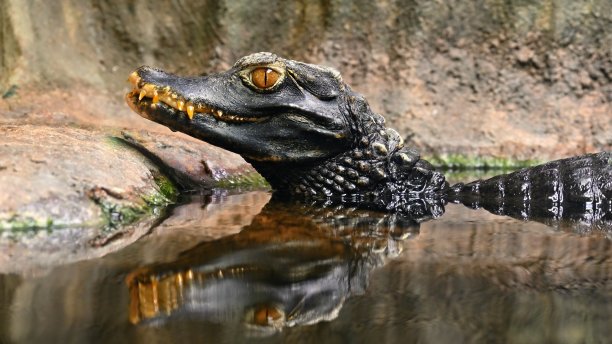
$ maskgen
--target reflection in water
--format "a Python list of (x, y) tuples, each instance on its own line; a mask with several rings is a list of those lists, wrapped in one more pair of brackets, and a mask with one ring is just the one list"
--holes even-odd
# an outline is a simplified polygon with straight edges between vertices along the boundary
[[(335, 319), (347, 298), (364, 292), (372, 270), (385, 262), (386, 258), (398, 256), (404, 248), (410, 250), (404, 255), (414, 257), (440, 273), (462, 261), (461, 257), (435, 268), (430, 264), (448, 252), (454, 255), (464, 250), (466, 255), (481, 257), (474, 269), (463, 273), (491, 279), (499, 288), (586, 289), (606, 287), (612, 274), (609, 264), (589, 264), (592, 259), (609, 259), (609, 241), (595, 235), (584, 237), (550, 236), (545, 226), (535, 236), (533, 232), (521, 233), (523, 225), (519, 222), (508, 224), (506, 229), (483, 242), (484, 236), (475, 230), (472, 237), (465, 238), (465, 233), (447, 233), (436, 241), (429, 241), (425, 238), (406, 240), (417, 236), (421, 225), (396, 213), (387, 213), (348, 207), (346, 202), (341, 205), (321, 204), (310, 206), (274, 199), (240, 233), (205, 242), (185, 252), (176, 261), (139, 268), (127, 277), (130, 293), (130, 319), (132, 323), (161, 324), (168, 320), (189, 317), (219, 323), (241, 323), (250, 328), (277, 329)], [(565, 228), (575, 220), (570, 217), (567, 223), (561, 218), (551, 219), (558, 228)], [(410, 207), (422, 209), (422, 200), (416, 200)], [(436, 221), (422, 225), (434, 229), (440, 224)], [(425, 258), (432, 251), (437, 254), (433, 259)]]
[(473, 199), (468, 202), (464, 201), (465, 205), (475, 209), (483, 208), (494, 214), (508, 216), (521, 220), (530, 221), (534, 221), (542, 223), (557, 230), (582, 234), (593, 234), (605, 236), (612, 240), (612, 202), (608, 208), (594, 206), (592, 202), (579, 202), (571, 203), (567, 202), (562, 205), (557, 204), (552, 199), (544, 199), (537, 202), (525, 203), (520, 202), (516, 203), (505, 202), (497, 197), (490, 199)]
[(397, 342), (420, 343), (497, 342), (531, 343), (554, 342), (580, 343), (604, 341), (612, 335), (612, 250), (610, 240), (594, 232), (559, 231), (544, 224), (507, 218), (453, 204), (446, 205), (444, 216), (417, 225), (395, 214), (333, 206), (313, 207), (274, 200), (264, 206), (270, 196), (262, 191), (240, 194), (212, 194), (175, 207), (171, 216), (136, 243), (106, 257), (61, 266), (44, 273), (0, 276), (0, 343), (71, 343), (234, 342), (251, 341), (280, 342)]
[(350, 294), (364, 292), (370, 271), (381, 264), (387, 256), (396, 256), (400, 250), (397, 242), (418, 233), (418, 225), (411, 221), (403, 221), (387, 214), (355, 209), (339, 208), (318, 209), (296, 204), (288, 204), (273, 201), (240, 233), (203, 243), (184, 253), (175, 262), (142, 267), (128, 276), (131, 302), (129, 319), (134, 323), (145, 321), (158, 323), (170, 317), (195, 316), (214, 322), (241, 322), (251, 327), (279, 329), (288, 326), (303, 325), (336, 318), (341, 306)]

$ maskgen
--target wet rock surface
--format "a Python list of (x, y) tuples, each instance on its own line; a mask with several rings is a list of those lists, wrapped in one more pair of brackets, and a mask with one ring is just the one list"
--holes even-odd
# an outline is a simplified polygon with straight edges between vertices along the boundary
[[(127, 147), (103, 132), (80, 129), (24, 125), (18, 126), (0, 126), (0, 205), (0, 266), (18, 268), (35, 265), (45, 266), (98, 256), (124, 246), (138, 238), (148, 230), (145, 223), (151, 223), (156, 208), (164, 206), (170, 202), (174, 191), (159, 169), (136, 151)], [(138, 220), (142, 220), (138, 225), (130, 226)]]
[(166, 206), (174, 201), (178, 187), (172, 180), (176, 174), (186, 177), (177, 181), (189, 180), (193, 188), (211, 187), (213, 183), (226, 181), (238, 175), (250, 176), (254, 173), (252, 168), (234, 155), (204, 144), (162, 134), (158, 137), (145, 131), (138, 135), (139, 150), (134, 144), (136, 135), (118, 131), (35, 125), (6, 125), (0, 125), (0, 265), (0, 270), (44, 267), (102, 255), (128, 245), (147, 232)]
[(154, 197), (161, 192), (155, 178), (161, 174), (157, 168), (136, 152), (125, 147), (110, 136), (104, 133), (71, 128), (57, 128), (26, 125), (22, 126), (0, 126), (0, 134), (3, 139), (0, 148), (0, 182), (3, 191), (0, 197), (0, 222), (4, 228), (26, 228), (67, 227), (105, 225), (103, 202), (126, 204), (145, 203), (145, 198)]

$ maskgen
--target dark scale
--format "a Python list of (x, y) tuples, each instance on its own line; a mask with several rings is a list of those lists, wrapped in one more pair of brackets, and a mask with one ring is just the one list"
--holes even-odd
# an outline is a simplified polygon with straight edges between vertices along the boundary
[[(367, 121), (367, 127), (372, 131), (367, 137), (360, 140), (355, 144), (355, 148), (325, 161), (319, 162), (310, 167), (302, 166), (296, 169), (284, 168), (274, 168), (272, 174), (283, 171), (281, 179), (282, 183), (303, 185), (308, 186), (303, 188), (288, 188), (274, 182), (277, 178), (264, 172), (262, 173), (280, 193), (311, 198), (345, 197), (353, 195), (360, 195), (360, 199), (367, 199), (378, 201), (388, 198), (390, 194), (406, 195), (429, 194), (432, 199), (438, 197), (434, 193), (448, 187), (442, 174), (435, 172), (431, 166), (421, 159), (415, 150), (404, 147), (403, 141), (397, 132), (380, 127), (382, 121), (375, 119), (381, 117), (373, 113), (374, 119)], [(380, 130), (374, 130), (374, 126), (378, 126)], [(406, 183), (407, 179), (416, 183)], [(261, 170), (255, 162), (255, 167)], [(370, 153), (363, 154), (364, 150)], [(313, 176), (316, 182), (312, 183)]]

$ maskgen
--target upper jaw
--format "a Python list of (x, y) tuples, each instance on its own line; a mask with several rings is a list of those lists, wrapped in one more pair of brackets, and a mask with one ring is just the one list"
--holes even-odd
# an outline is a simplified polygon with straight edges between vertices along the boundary
[[(150, 110), (155, 110), (160, 102), (164, 104), (171, 111), (187, 116), (190, 120), (199, 115), (211, 115), (215, 118), (221, 121), (234, 123), (257, 122), (267, 119), (266, 117), (248, 117), (229, 113), (202, 100), (190, 98), (183, 93), (179, 92), (176, 88), (171, 86), (171, 82), (164, 82), (178, 77), (158, 70), (147, 67), (141, 67), (129, 76), (128, 81), (132, 86), (132, 90), (126, 94), (126, 99), (131, 108), (140, 114), (146, 116)], [(162, 76), (159, 81), (150, 75), (157, 74)], [(182, 85), (180, 80), (177, 85)]]

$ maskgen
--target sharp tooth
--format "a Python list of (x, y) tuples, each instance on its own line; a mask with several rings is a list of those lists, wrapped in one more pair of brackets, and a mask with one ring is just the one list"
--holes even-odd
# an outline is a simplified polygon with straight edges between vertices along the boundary
[(173, 93), (171, 95), (172, 100), (173, 99), (177, 99), (178, 98), (177, 94)]
[(163, 88), (163, 92), (166, 93), (170, 92), (170, 88), (171, 87), (167, 86)]
[(156, 109), (157, 108), (157, 104), (153, 103), (150, 105), (151, 109)]
[(187, 104), (186, 109), (187, 114), (190, 120), (193, 119), (194, 113), (194, 106), (190, 104)]
[(147, 92), (144, 89), (140, 91), (138, 101), (139, 99), (139, 101), (143, 99)]
[(153, 93), (152, 103), (154, 104), (158, 102), (159, 102), (159, 96), (157, 90), (154, 90)]
[(217, 115), (222, 117), (223, 116), (223, 112), (221, 110), (217, 110)]
[(183, 111), (184, 109), (184, 103), (185, 105), (184, 101), (180, 100), (178, 101), (177, 102), (177, 108), (179, 111)]

